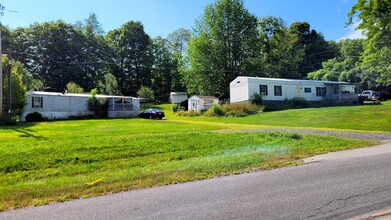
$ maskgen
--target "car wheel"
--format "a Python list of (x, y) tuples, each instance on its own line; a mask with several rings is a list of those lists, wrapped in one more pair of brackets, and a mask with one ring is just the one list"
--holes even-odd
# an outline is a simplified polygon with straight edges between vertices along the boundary
[(150, 114), (149, 119), (153, 119), (153, 118)]

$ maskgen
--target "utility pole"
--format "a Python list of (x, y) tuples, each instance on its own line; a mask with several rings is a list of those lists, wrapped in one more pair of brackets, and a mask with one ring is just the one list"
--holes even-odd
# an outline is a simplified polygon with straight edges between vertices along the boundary
[[(2, 118), (3, 114), (3, 82), (2, 65), (2, 50), (1, 41), (2, 43), (1, 34), (1, 21), (0, 24), (0, 118)], [(0, 15), (3, 16), (4, 14), (5, 7), (1, 4), (0, 5)]]
[(1, 36), (1, 22), (0, 25), (0, 119), (2, 118), (3, 108), (2, 110), (3, 98), (3, 83), (1, 82), (3, 82), (2, 65), (2, 52), (1, 41), (2, 43)]
[(8, 112), (8, 117), (11, 118), (12, 109), (11, 106), (11, 87), (12, 87), (11, 83), (11, 79), (12, 73), (11, 74), (12, 68), (12, 60), (11, 53), (12, 52), (8, 51), (8, 92), (7, 96), (8, 96), (7, 100), (8, 100), (7, 106)]

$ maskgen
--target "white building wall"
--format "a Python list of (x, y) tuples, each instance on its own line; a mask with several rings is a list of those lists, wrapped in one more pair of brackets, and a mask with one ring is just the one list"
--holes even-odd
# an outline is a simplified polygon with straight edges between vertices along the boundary
[[(42, 116), (48, 118), (49, 120), (62, 119), (67, 118), (70, 116), (82, 116), (95, 114), (92, 111), (88, 110), (88, 99), (89, 95), (79, 94), (63, 94), (59, 93), (37, 92), (29, 92), (29, 95), (27, 99), (27, 103), (22, 110), (20, 117), (20, 121), (24, 121), (27, 114), (34, 112), (38, 112), (42, 114)], [(140, 99), (136, 98), (132, 98), (133, 109), (132, 112), (127, 111), (127, 112), (116, 113), (114, 112), (108, 112), (108, 117), (124, 117), (137, 116), (140, 111)], [(32, 97), (42, 97), (42, 101), (43, 103), (42, 107), (32, 108)], [(97, 95), (97, 97), (106, 98), (111, 96)]]
[(248, 79), (248, 78), (243, 77), (239, 77), (230, 83), (230, 102), (244, 102), (248, 101), (248, 97), (252, 97), (250, 96), (254, 93), (249, 94), (249, 91), (253, 91), (249, 88)]
[[(70, 116), (80, 116), (93, 114), (94, 113), (88, 110), (87, 101), (87, 97), (79, 97), (65, 96), (57, 95), (59, 96), (51, 95), (29, 95), (28, 98), (28, 103), (24, 107), (21, 114), (20, 119), (21, 121), (25, 121), (26, 115), (33, 112), (38, 112), (42, 114), (42, 116), (47, 118), (51, 120), (58, 119), (66, 118)], [(41, 107), (37, 108), (32, 108), (32, 97), (42, 97), (43, 105), (41, 109)]]
[[(205, 99), (195, 96), (193, 96), (189, 98), (188, 103), (188, 111), (189, 111), (193, 110), (197, 112), (202, 112), (200, 111), (206, 110), (212, 106), (214, 104), (218, 104), (218, 102), (219, 100), (215, 98), (216, 99), (211, 99), (209, 98)], [(205, 103), (205, 101), (207, 102), (209, 103)]]
[[(339, 84), (335, 82), (303, 80), (279, 79), (268, 78), (246, 77), (238, 77), (230, 83), (230, 103), (243, 102), (247, 102), (251, 97), (254, 93), (260, 94), (260, 85), (267, 85), (268, 94), (262, 96), (264, 101), (283, 101), (286, 99), (291, 99), (296, 97), (300, 97), (304, 98), (309, 101), (323, 101), (323, 96), (317, 96), (317, 87), (325, 87), (328, 95), (331, 94), (339, 93), (341, 87), (341, 92), (347, 91), (352, 94), (355, 94), (355, 85), (349, 85)], [(275, 96), (275, 86), (281, 86), (282, 90), (282, 96)]]
[(188, 97), (187, 93), (181, 92), (182, 93), (172, 92), (170, 94), (170, 103), (175, 104), (180, 103), (188, 99)]

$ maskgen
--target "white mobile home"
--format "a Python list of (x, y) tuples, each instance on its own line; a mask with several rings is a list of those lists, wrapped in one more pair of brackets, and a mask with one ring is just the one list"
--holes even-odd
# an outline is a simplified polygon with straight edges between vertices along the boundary
[[(30, 91), (28, 93), (28, 101), (22, 110), (20, 117), (20, 121), (24, 121), (27, 114), (34, 112), (38, 112), (50, 120), (63, 119), (73, 116), (78, 116), (93, 115), (94, 113), (88, 109), (88, 98), (92, 96), (88, 94), (79, 94), (46, 92)], [(96, 97), (106, 99), (108, 102), (108, 110), (107, 115), (109, 118), (128, 117), (137, 116), (140, 111), (140, 99), (132, 97), (122, 96), (97, 95)]]
[(195, 95), (191, 97), (190, 97), (188, 101), (188, 109), (189, 111), (193, 110), (197, 112), (201, 112), (201, 111), (209, 109), (213, 104), (218, 104), (219, 100), (218, 98), (211, 96), (203, 96)]
[(336, 104), (358, 104), (358, 97), (355, 85), (343, 82), (327, 81), (303, 80), (273, 78), (251, 77), (239, 76), (230, 83), (230, 103), (244, 102), (248, 102), (252, 95), (256, 93), (262, 95), (262, 98), (265, 103), (276, 102), (276, 103), (297, 97), (305, 98), (307, 101), (318, 102), (326, 100), (331, 100)]
[(170, 103), (175, 104), (181, 103), (182, 102), (188, 99), (188, 94), (185, 92), (171, 92), (170, 95)]

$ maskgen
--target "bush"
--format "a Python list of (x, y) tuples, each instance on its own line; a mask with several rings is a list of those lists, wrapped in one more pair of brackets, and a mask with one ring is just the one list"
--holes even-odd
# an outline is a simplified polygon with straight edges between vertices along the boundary
[(182, 116), (193, 117), (198, 116), (201, 114), (193, 110), (187, 111), (181, 110), (179, 111), (178, 111), (174, 114), (178, 116)]
[(254, 93), (250, 98), (250, 102), (258, 106), (261, 106), (263, 104), (263, 100), (261, 95), (257, 93)]
[(294, 97), (294, 98), (288, 101), (289, 105), (293, 108), (306, 108), (310, 107), (310, 103), (304, 98), (300, 97)]
[(91, 90), (91, 92), (92, 96), (88, 98), (88, 108), (89, 110), (94, 112), (96, 118), (105, 118), (107, 117), (108, 103), (106, 99), (96, 97), (97, 90), (95, 89)]
[(11, 118), (7, 115), (3, 115), (1, 116), (0, 117), (0, 126), (7, 125), (7, 126), (12, 125), (16, 125), (17, 121), (16, 123), (16, 118), (12, 117)]
[(180, 110), (180, 106), (177, 104), (173, 104), (171, 107), (173, 113), (174, 113)]
[(280, 103), (269, 103), (265, 104), (264, 112), (271, 111), (277, 111), (282, 110), (293, 109), (304, 108), (315, 107), (315, 105), (311, 103), (307, 100), (305, 98), (299, 97), (295, 97), (291, 99), (290, 100), (286, 99)]
[(37, 112), (33, 112), (28, 114), (27, 114), (25, 118), (25, 121), (28, 122), (42, 122), (44, 120), (41, 113)]
[(207, 117), (218, 117), (225, 116), (225, 112), (220, 105), (215, 104), (211, 106), (203, 115)]
[(260, 107), (253, 103), (236, 103), (234, 104), (229, 104), (223, 105), (223, 109), (225, 112), (225, 116), (236, 117), (240, 117), (248, 115), (255, 114), (262, 110)]

